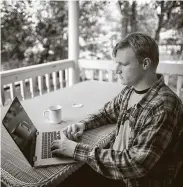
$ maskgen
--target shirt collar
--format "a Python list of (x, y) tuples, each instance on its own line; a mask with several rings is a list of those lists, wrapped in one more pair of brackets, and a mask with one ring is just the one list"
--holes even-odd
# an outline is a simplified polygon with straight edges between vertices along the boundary
[(146, 94), (140, 101), (137, 106), (138, 107), (142, 106), (140, 107), (144, 108), (155, 96), (155, 94), (156, 96), (160, 88), (164, 85), (165, 85), (164, 80), (164, 78), (162, 74), (157, 74), (157, 77), (158, 79), (152, 86)]

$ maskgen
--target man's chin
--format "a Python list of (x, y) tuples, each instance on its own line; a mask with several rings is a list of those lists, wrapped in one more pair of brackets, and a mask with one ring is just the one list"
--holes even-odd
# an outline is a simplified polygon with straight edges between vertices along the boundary
[(122, 79), (120, 79), (120, 83), (123, 85), (127, 85), (126, 81), (125, 81)]

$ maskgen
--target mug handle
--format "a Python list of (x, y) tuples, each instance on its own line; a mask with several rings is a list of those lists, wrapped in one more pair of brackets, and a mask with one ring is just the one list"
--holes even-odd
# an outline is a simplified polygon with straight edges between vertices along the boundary
[(46, 113), (49, 113), (49, 110), (45, 110), (43, 113), (43, 116), (49, 120), (50, 120), (49, 116), (46, 116)]

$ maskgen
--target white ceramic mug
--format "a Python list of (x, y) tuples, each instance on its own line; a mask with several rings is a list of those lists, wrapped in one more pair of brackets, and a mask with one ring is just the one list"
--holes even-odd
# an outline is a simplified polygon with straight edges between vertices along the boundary
[(43, 113), (43, 116), (49, 120), (51, 124), (52, 123), (60, 123), (62, 120), (62, 107), (59, 105), (54, 105), (56, 106), (50, 106), (47, 111), (46, 109)]

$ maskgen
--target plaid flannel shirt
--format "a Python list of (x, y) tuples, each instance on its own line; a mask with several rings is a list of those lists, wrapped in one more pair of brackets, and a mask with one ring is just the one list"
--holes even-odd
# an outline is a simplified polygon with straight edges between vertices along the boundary
[[(130, 136), (128, 150), (118, 151), (105, 148), (101, 148), (97, 146), (92, 147), (89, 145), (78, 143), (75, 149), (74, 155), (74, 159), (85, 162), (91, 166), (95, 170), (105, 176), (112, 179), (125, 181), (127, 187), (132, 187), (153, 187), (168, 186), (169, 184), (175, 176), (178, 164), (180, 164), (182, 159), (177, 159), (176, 155), (178, 151), (174, 149), (176, 140), (177, 141), (183, 129), (183, 106), (181, 101), (173, 91), (171, 91), (169, 87), (165, 85), (163, 76), (160, 76), (140, 102), (134, 107), (129, 116), (129, 124), (132, 130)], [(91, 115), (82, 121), (85, 124), (86, 130), (99, 127), (103, 125), (112, 123), (116, 124), (118, 130), (119, 126), (124, 124), (129, 99), (133, 89), (132, 87), (126, 86), (113, 100), (105, 104), (104, 108), (102, 109), (96, 114)], [(111, 142), (114, 142), (115, 135)]]

